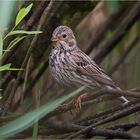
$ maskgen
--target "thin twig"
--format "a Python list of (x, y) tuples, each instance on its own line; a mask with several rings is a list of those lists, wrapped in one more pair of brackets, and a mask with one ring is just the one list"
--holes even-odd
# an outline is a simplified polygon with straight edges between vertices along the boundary
[(111, 52), (111, 51), (119, 41), (121, 41), (126, 34), (131, 28), (134, 24), (139, 18), (140, 10), (140, 2), (138, 1), (137, 1), (132, 8), (127, 14), (123, 21), (122, 21), (112, 35), (111, 38), (108, 39), (100, 48), (101, 48), (96, 54), (94, 58), (94, 60), (98, 63), (100, 63), (103, 59), (104, 57), (105, 59), (105, 55), (106, 57), (108, 53)]
[[(113, 130), (104, 128), (100, 129), (98, 128), (95, 128), (91, 129), (88, 133), (88, 135), (93, 136), (91, 137), (96, 136), (112, 137), (115, 138), (123, 138), (128, 139), (133, 138), (133, 139), (135, 138), (136, 139), (140, 138), (140, 136), (139, 136), (132, 134), (126, 132)], [(59, 121), (49, 120), (47, 124), (47, 127), (51, 127), (50, 128), (55, 130), (59, 132), (60, 133), (75, 132), (85, 128), (85, 126), (83, 126), (71, 123)]]
[[(38, 35), (36, 34), (33, 39), (27, 53), (23, 62), (21, 68), (25, 68), (26, 65), (30, 56), (31, 56), (33, 50), (38, 37)], [(53, 3), (54, 2), (50, 2), (48, 6), (48, 8), (47, 6), (43, 13), (40, 20), (38, 25), (37, 30), (41, 30), (42, 27), (45, 21), (47, 14), (48, 16), (48, 11), (51, 7)], [(15, 92), (18, 86), (20, 80), (23, 73), (22, 71), (19, 71), (18, 74), (16, 81), (16, 82), (13, 88), (13, 92)]]
[(131, 51), (137, 44), (138, 43), (140, 38), (138, 37), (140, 36), (136, 36), (132, 41), (131, 43), (130, 41), (129, 47), (128, 45), (127, 49), (122, 55), (115, 65), (110, 69), (108, 73), (111, 75), (115, 72), (120, 65), (121, 64), (122, 64), (125, 59)]
[(123, 17), (128, 8), (129, 7), (125, 6), (123, 7), (122, 7), (116, 11), (116, 10), (109, 16), (106, 22), (102, 25), (101, 25), (99, 32), (98, 31), (94, 40), (93, 40), (89, 47), (88, 46), (86, 52), (85, 50), (86, 54), (90, 55), (89, 54), (93, 51), (92, 50), (98, 46), (98, 45), (102, 40), (106, 34), (108, 30), (112, 27), (112, 23), (114, 27), (115, 24), (115, 28), (117, 26), (118, 28), (118, 22), (117, 24), (115, 23), (117, 19), (119, 22), (120, 18), (120, 15), (122, 18), (122, 15)]
[(109, 108), (108, 110), (95, 114), (97, 115), (91, 116), (90, 116), (86, 118), (83, 120), (82, 120), (79, 122), (77, 123), (85, 126), (87, 126), (91, 124), (101, 120), (110, 116), (112, 116), (112, 114), (113, 114), (120, 111), (121, 110), (125, 109), (131, 106), (132, 105), (134, 105), (139, 102), (139, 100), (135, 100), (131, 102), (128, 103), (128, 104), (121, 106), (123, 105), (119, 105), (115, 107)]
[(81, 134), (86, 132), (95, 127), (96, 126), (101, 125), (101, 124), (116, 120), (117, 119), (121, 118), (128, 115), (136, 112), (140, 110), (140, 104), (138, 103), (136, 104), (131, 106), (127, 108), (120, 111), (119, 113), (117, 112), (108, 117), (98, 121), (94, 123), (89, 126), (88, 126), (72, 135), (66, 138), (69, 139), (74, 138)]

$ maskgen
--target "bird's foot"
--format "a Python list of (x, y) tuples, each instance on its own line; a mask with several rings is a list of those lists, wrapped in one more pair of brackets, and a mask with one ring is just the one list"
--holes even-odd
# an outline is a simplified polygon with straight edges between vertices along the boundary
[(69, 108), (73, 108), (73, 107), (77, 109), (81, 109), (82, 107), (81, 102), (82, 104), (82, 100), (86, 98), (88, 93), (85, 93), (81, 95), (77, 97), (76, 97), (68, 103), (60, 105), (54, 110), (58, 110), (56, 111), (60, 110), (58, 111), (62, 110), (65, 110)]
[(58, 111), (67, 109), (69, 105), (69, 103), (65, 104), (63, 104), (58, 106), (55, 110), (57, 110)]
[(123, 96), (121, 96), (120, 99), (123, 103), (122, 105), (124, 106), (128, 104), (130, 101), (128, 100)]
[(74, 104), (76, 109), (81, 109), (82, 107), (81, 103), (83, 102), (81, 101), (87, 97), (87, 93), (85, 93), (81, 95), (76, 98), (74, 103), (76, 104)]

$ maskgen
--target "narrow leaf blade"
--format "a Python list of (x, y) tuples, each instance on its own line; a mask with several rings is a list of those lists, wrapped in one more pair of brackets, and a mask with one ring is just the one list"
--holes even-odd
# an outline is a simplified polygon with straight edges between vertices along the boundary
[(10, 64), (6, 64), (2, 66), (0, 66), (0, 69), (5, 69), (10, 68), (11, 64), (9, 63)]
[(3, 42), (2, 35), (0, 35), (0, 59), (1, 59), (3, 52)]
[(26, 14), (25, 16), (29, 13), (33, 5), (33, 3), (30, 4), (30, 5), (25, 8)]
[(8, 48), (8, 50), (12, 49), (14, 46), (22, 40), (25, 39), (26, 36), (21, 36), (23, 37), (18, 37), (12, 41), (13, 42), (9, 44), (7, 48)]
[(18, 71), (23, 70), (25, 69), (15, 68), (3, 68), (5, 69), (0, 68), (0, 71)]
[(22, 131), (30, 126), (34, 123), (36, 122), (43, 117), (52, 111), (59, 105), (70, 98), (71, 98), (83, 90), (86, 87), (82, 87), (78, 89), (70, 94), (56, 100), (51, 103), (47, 104), (44, 105), (38, 108), (37, 109), (27, 113), (24, 115), (20, 117), (15, 120), (8, 123), (3, 126), (0, 127), (0, 138), (6, 138), (10, 136), (14, 135)]
[(15, 30), (10, 32), (6, 35), (9, 36), (19, 34), (29, 34), (27, 35), (35, 34), (39, 34), (43, 32), (41, 31), (31, 31), (19, 30)]
[(33, 3), (31, 3), (28, 7), (24, 8), (21, 9), (18, 13), (16, 19), (15, 26), (17, 26), (22, 20), (29, 12), (31, 9), (33, 5)]

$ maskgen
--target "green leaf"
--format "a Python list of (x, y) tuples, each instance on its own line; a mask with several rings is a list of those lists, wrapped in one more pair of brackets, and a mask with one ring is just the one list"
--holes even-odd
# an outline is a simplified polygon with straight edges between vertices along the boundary
[(43, 32), (41, 31), (31, 31), (19, 30), (15, 30), (10, 32), (6, 35), (9, 36), (19, 34), (29, 34), (27, 35), (34, 34), (39, 34)]
[(137, 22), (136, 29), (137, 27), (137, 32), (139, 35), (140, 31), (140, 18)]
[(33, 140), (38, 138), (38, 131), (39, 125), (37, 121), (35, 124), (34, 122), (33, 129), (33, 133), (32, 138)]
[(17, 26), (22, 20), (29, 12), (31, 9), (33, 5), (33, 3), (30, 4), (30, 5), (25, 8), (22, 8), (18, 13), (16, 19), (15, 26)]
[(0, 95), (0, 100), (4, 97)]
[(23, 37), (18, 37), (16, 38), (12, 41), (10, 43), (7, 48), (8, 48), (8, 50), (12, 49), (15, 45), (25, 38), (27, 36), (21, 36)]
[(3, 50), (3, 42), (2, 35), (0, 35), (0, 60), (2, 58)]
[(25, 69), (17, 68), (6, 68), (8, 69), (3, 69), (1, 70), (0, 68), (0, 71), (7, 71), (5, 70), (10, 71), (18, 71), (23, 70)]
[(26, 37), (27, 36), (21, 36), (23, 37), (18, 37), (11, 41), (8, 46), (7, 48), (8, 49), (3, 51), (5, 51), (3, 55), (4, 56), (9, 50), (10, 52), (10, 48), (11, 49), (18, 43)]
[(117, 1), (113, 0), (115, 1), (106, 1), (107, 7), (107, 11), (109, 15), (110, 15), (117, 12), (119, 8), (119, 2), (116, 0)]
[(11, 50), (5, 49), (7, 50), (3, 50), (3, 52), (9, 52)]
[(6, 64), (2, 66), (0, 66), (0, 71), (4, 71), (8, 70), (15, 71), (19, 70), (23, 70), (25, 69), (14, 68), (10, 68), (11, 64)]
[(0, 138), (8, 138), (8, 137), (16, 134), (24, 130), (29, 127), (34, 123), (36, 122), (43, 117), (55, 109), (58, 105), (62, 104), (62, 103), (70, 98), (71, 98), (80, 92), (84, 89), (86, 88), (84, 86), (76, 90), (70, 94), (67, 95), (52, 102), (44, 105), (30, 112), (29, 112), (13, 121), (12, 121), (8, 123), (3, 126), (0, 127)]
[(0, 71), (4, 71), (5, 69), (9, 69), (11, 65), (10, 63), (8, 64), (6, 64), (2, 66), (0, 66)]

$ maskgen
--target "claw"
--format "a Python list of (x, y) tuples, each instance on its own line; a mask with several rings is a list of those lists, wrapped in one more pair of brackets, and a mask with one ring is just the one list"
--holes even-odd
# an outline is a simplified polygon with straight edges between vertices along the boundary
[(82, 99), (84, 99), (87, 95), (87, 93), (85, 93), (77, 97), (68, 103), (66, 104), (59, 105), (55, 110), (60, 111), (65, 109), (69, 107), (69, 106), (73, 106), (77, 109), (81, 109), (82, 107), (81, 102), (82, 104)]
[(63, 105), (59, 105), (55, 110), (59, 111), (62, 110), (63, 110), (67, 108), (69, 104), (61, 104)]
[(82, 107), (81, 102), (82, 104), (82, 99), (84, 99), (87, 95), (87, 93), (85, 93), (77, 97), (75, 104), (76, 109), (81, 109)]

